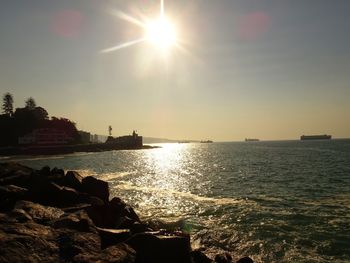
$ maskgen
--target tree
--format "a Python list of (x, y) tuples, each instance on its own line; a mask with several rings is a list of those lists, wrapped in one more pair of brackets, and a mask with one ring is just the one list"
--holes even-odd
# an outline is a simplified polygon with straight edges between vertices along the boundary
[(25, 107), (31, 110), (35, 109), (36, 108), (36, 104), (35, 100), (31, 97), (29, 97), (25, 102), (26, 107), (25, 105)]
[(5, 95), (4, 93), (3, 100), (3, 106), (2, 106), (4, 114), (10, 116), (14, 115), (13, 114), (13, 98), (12, 94), (8, 93), (6, 93)]

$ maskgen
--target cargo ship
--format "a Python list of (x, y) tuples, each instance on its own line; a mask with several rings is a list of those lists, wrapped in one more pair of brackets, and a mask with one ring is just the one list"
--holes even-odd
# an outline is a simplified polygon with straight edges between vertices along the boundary
[(213, 141), (211, 140), (204, 140), (200, 141), (200, 143), (213, 143)]
[(255, 142), (259, 141), (259, 139), (253, 138), (245, 138), (245, 141), (248, 142)]
[(329, 140), (333, 137), (330, 135), (326, 135), (327, 134), (323, 135), (302, 135), (300, 138), (300, 140)]

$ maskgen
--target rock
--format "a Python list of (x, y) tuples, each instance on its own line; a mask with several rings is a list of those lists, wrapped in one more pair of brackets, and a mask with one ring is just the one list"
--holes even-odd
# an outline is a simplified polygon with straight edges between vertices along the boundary
[(139, 218), (132, 208), (124, 203), (121, 199), (117, 198), (113, 198), (110, 202), (104, 205), (87, 207), (86, 210), (90, 218), (92, 219), (96, 226), (103, 228), (126, 228), (131, 229), (136, 221), (137, 222), (141, 223)]
[(244, 257), (240, 259), (235, 263), (254, 263), (254, 261), (249, 257)]
[(191, 252), (191, 256), (192, 260), (193, 263), (212, 263), (213, 261), (209, 258), (202, 252), (199, 250), (195, 250)]
[(131, 235), (130, 230), (126, 229), (113, 229), (97, 228), (97, 230), (101, 238), (101, 242), (102, 248), (105, 248), (110, 246), (115, 245), (119, 243), (124, 242), (131, 237)]
[(224, 254), (219, 254), (215, 256), (215, 262), (218, 263), (232, 263), (232, 259), (231, 255), (227, 253), (222, 253)]
[(155, 235), (151, 233), (141, 233), (133, 236), (125, 242), (137, 251), (136, 258), (136, 262), (142, 263), (146, 263), (150, 262), (155, 263), (161, 263), (165, 262), (170, 263), (191, 263), (190, 253), (191, 249), (189, 236), (171, 236)]
[(21, 199), (27, 199), (28, 197), (28, 189), (20, 187), (13, 185), (6, 185), (4, 186), (0, 186), (0, 211), (8, 211), (12, 210), (16, 202), (17, 201)]
[(75, 257), (79, 258), (90, 258), (95, 255), (99, 255), (101, 251), (101, 245), (99, 236), (95, 233), (79, 232), (72, 231), (74, 230), (61, 229), (58, 233), (57, 241), (59, 246), (61, 262), (93, 262), (89, 261), (75, 260)]
[(12, 162), (8, 163), (0, 163), (0, 185), (14, 185), (22, 187), (27, 188), (28, 184), (34, 171), (34, 170), (30, 168), (17, 163), (13, 163)]
[(43, 176), (48, 177), (51, 175), (51, 171), (49, 166), (45, 166), (43, 167), (39, 170), (39, 174)]
[(43, 206), (39, 204), (28, 201), (26, 201), (20, 200), (22, 201), (18, 201), (15, 205), (15, 209), (18, 210), (22, 210), (28, 215), (36, 222), (41, 223), (46, 223), (46, 222), (60, 218), (64, 213), (61, 209), (55, 208), (56, 207)]
[(117, 245), (109, 247), (105, 249), (99, 254), (80, 254), (74, 257), (74, 262), (79, 263), (93, 263), (97, 262), (110, 263), (133, 263), (135, 262), (136, 254), (134, 250), (130, 247), (127, 245), (123, 243)]
[(65, 186), (67, 186), (75, 189), (79, 191), (82, 191), (82, 182), (83, 178), (78, 172), (72, 171), (68, 171), (65, 176), (64, 181)]
[(58, 229), (62, 228), (71, 229), (75, 230), (79, 232), (90, 232), (97, 233), (96, 228), (91, 219), (90, 219), (85, 211), (78, 211), (78, 212), (67, 214), (64, 215), (59, 218), (52, 221), (50, 223), (53, 227), (54, 228)]
[(146, 224), (138, 222), (133, 222), (133, 224), (128, 228), (131, 230), (132, 234), (140, 233), (145, 232), (150, 232), (154, 230), (152, 229)]
[(54, 182), (58, 184), (62, 185), (64, 184), (65, 176), (64, 171), (63, 169), (59, 169), (55, 167), (51, 170), (49, 177), (48, 175), (48, 179), (50, 182)]
[(51, 173), (50, 171), (51, 176), (56, 176), (54, 175), (62, 177), (64, 176), (64, 170), (62, 169), (60, 169), (56, 167), (54, 167), (51, 171)]
[(38, 200), (38, 202), (46, 205), (50, 205), (60, 207), (65, 207), (74, 205), (80, 203), (84, 203), (86, 196), (82, 195), (74, 189), (73, 188), (65, 187), (60, 186), (54, 183), (49, 183), (47, 187), (43, 193), (40, 200)]
[(56, 241), (56, 234), (52, 231), (50, 227), (44, 226), (31, 221), (28, 222), (18, 223), (9, 222), (5, 224), (0, 224), (0, 262), (60, 262), (59, 252), (59, 248)]
[(22, 209), (14, 209), (10, 212), (10, 216), (16, 220), (16, 222), (21, 222), (19, 223), (26, 222), (34, 220), (33, 219), (27, 212)]
[(109, 198), (109, 187), (107, 182), (97, 179), (91, 176), (89, 176), (82, 179), (82, 191), (94, 196), (98, 197), (106, 203), (108, 202)]
[(17, 200), (25, 198), (28, 193), (28, 189), (16, 186), (17, 185), (6, 185), (4, 186), (0, 186), (0, 199), (4, 199), (8, 198), (13, 199), (17, 199)]
[(94, 206), (103, 206), (104, 204), (104, 203), (100, 198), (93, 196), (89, 196), (84, 200), (86, 200), (86, 204), (87, 203)]

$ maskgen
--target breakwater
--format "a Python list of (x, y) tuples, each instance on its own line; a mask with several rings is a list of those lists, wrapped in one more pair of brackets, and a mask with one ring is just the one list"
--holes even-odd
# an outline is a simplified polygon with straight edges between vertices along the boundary
[(190, 235), (178, 229), (163, 229), (142, 221), (133, 208), (117, 197), (110, 199), (108, 183), (90, 176), (82, 177), (79, 173), (55, 168), (51, 169), (47, 166), (37, 170), (15, 163), (0, 163), (0, 262), (86, 262), (163, 263), (202, 263), (207, 262), (228, 263), (232, 262), (249, 263), (254, 262), (247, 257), (236, 260), (230, 253), (223, 253), (215, 255), (212, 259), (206, 256), (200, 249), (192, 250)]

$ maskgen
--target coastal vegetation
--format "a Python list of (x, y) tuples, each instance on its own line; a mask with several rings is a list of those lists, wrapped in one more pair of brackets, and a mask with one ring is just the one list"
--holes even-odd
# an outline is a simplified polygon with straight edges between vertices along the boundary
[(25, 102), (25, 106), (21, 108), (20, 107), (15, 109), (13, 105), (14, 101), (12, 94), (6, 93), (3, 97), (3, 101), (2, 106), (3, 114), (0, 115), (0, 127), (2, 135), (0, 138), (0, 146), (17, 146), (19, 137), (24, 136), (36, 129), (53, 129), (61, 131), (71, 138), (72, 138), (71, 143), (75, 144), (80, 142), (80, 137), (75, 123), (67, 118), (58, 117), (54, 117), (49, 118), (49, 115), (46, 109), (37, 105), (35, 101), (32, 97), (28, 98)]

